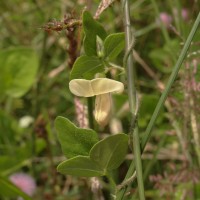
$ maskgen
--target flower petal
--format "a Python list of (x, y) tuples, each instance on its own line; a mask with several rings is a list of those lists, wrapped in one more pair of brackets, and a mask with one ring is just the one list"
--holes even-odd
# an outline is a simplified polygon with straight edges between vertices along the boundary
[(91, 81), (91, 85), (95, 95), (98, 95), (108, 93), (120, 93), (124, 90), (124, 86), (121, 82), (106, 78), (97, 78), (92, 80)]
[(95, 101), (95, 114), (94, 112), (95, 118), (96, 120), (99, 125), (104, 126), (108, 123), (110, 116), (111, 112), (111, 108), (112, 102), (111, 95), (110, 93), (106, 93), (108, 94), (97, 95)]
[(80, 79), (74, 79), (69, 82), (69, 88), (72, 93), (77, 96), (86, 97), (90, 97), (95, 95), (93, 90), (91, 86), (91, 82), (90, 80)]

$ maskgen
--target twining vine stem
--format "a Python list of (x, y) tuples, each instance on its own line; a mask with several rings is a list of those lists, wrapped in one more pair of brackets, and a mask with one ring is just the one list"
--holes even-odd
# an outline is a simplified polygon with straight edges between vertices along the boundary
[[(126, 67), (127, 80), (128, 84), (128, 90), (129, 106), (131, 114), (131, 122), (130, 135), (133, 139), (132, 145), (133, 145), (136, 170), (137, 179), (138, 185), (139, 196), (140, 200), (145, 200), (144, 189), (142, 170), (141, 153), (140, 145), (139, 134), (136, 118), (137, 113), (135, 113), (138, 108), (138, 103), (136, 90), (135, 81), (135, 76), (136, 78), (133, 62), (133, 56), (132, 51), (134, 43), (134, 38), (131, 32), (131, 30), (129, 4), (128, 0), (122, 0), (122, 4), (124, 19), (125, 35), (126, 43), (126, 47), (124, 59), (124, 67)], [(121, 199), (121, 197), (117, 195), (116, 194), (116, 199)]]

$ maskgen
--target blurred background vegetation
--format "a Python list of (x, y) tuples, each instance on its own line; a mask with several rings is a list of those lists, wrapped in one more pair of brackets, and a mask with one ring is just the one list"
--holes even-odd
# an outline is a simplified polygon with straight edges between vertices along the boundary
[[(8, 181), (13, 174), (20, 173), (28, 174), (33, 177), (36, 184), (36, 191), (32, 194), (34, 199), (48, 200), (77, 199), (111, 199), (105, 186), (100, 194), (96, 194), (91, 188), (94, 183), (88, 179), (60, 175), (56, 171), (57, 164), (64, 159), (59, 145), (54, 127), (54, 119), (59, 115), (67, 117), (78, 124), (74, 98), (68, 89), (69, 75), (75, 58), (82, 53), (82, 45), (83, 34), (80, 26), (75, 27), (71, 30), (53, 31), (52, 27), (56, 26), (65, 19), (80, 19), (85, 6), (94, 16), (100, 2), (96, 0), (61, 0), (57, 1), (47, 0), (30, 0), (26, 1), (20, 0), (2, 0), (0, 4), (0, 24), (1, 28), (0, 37), (0, 161), (0, 199), (5, 200), (14, 199), (21, 194), (15, 191)], [(147, 199), (200, 199), (200, 106), (200, 85), (199, 58), (200, 34), (198, 30), (175, 84), (157, 121), (156, 126), (153, 131), (153, 136), (143, 156), (143, 163), (146, 195)], [(137, 74), (137, 87), (140, 94), (141, 103), (138, 119), (141, 137), (146, 127), (162, 91), (200, 8), (200, 0), (169, 0), (165, 1), (159, 0), (138, 0), (130, 2), (132, 25), (136, 40), (135, 49), (133, 53)], [(104, 130), (97, 128), (103, 134), (112, 134), (119, 131), (129, 132), (129, 118), (127, 104), (127, 93), (119, 96), (114, 97), (114, 116), (109, 125)], [(100, 14), (99, 20), (105, 28), (108, 33), (123, 32), (123, 21), (120, 2), (116, 1)], [(119, 170), (118, 183), (122, 181), (133, 155), (130, 154)], [(113, 62), (122, 66), (123, 53)], [(114, 78), (118, 75), (114, 69), (111, 74)], [(130, 193), (135, 194), (134, 188)], [(121, 80), (125, 80), (123, 74)]]

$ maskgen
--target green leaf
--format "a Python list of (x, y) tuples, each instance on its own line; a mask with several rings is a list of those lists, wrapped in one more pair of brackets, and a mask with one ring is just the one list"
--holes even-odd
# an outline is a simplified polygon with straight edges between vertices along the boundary
[(108, 137), (100, 141), (94, 145), (90, 152), (90, 156), (91, 160), (95, 161), (103, 170), (104, 171), (106, 171), (118, 168), (123, 161), (125, 157), (127, 151), (128, 145), (128, 136), (125, 134), (117, 134)]
[(84, 44), (84, 48), (86, 55), (91, 56), (97, 56), (97, 50), (96, 41), (97, 35), (103, 40), (104, 40), (106, 36), (106, 32), (103, 27), (102, 27), (100, 23), (93, 19), (92, 15), (87, 11), (86, 10), (83, 14), (83, 27), (85, 34)]
[(89, 152), (93, 145), (98, 142), (98, 138), (96, 132), (90, 129), (84, 129), (76, 127), (75, 125), (66, 118), (60, 116), (56, 118), (55, 122), (55, 126), (58, 134), (58, 138), (60, 142), (62, 149), (63, 152), (67, 158), (71, 158), (76, 156), (78, 155), (82, 155), (86, 156), (89, 155)]
[(5, 95), (5, 94), (15, 98), (23, 96), (31, 87), (33, 85), (39, 64), (38, 57), (34, 51), (33, 49), (27, 48), (22, 48), (17, 47), (19, 48), (8, 49), (10, 50), (5, 50), (0, 52), (0, 72), (1, 70), (0, 77), (0, 95)]
[(58, 172), (69, 175), (85, 177), (90, 177), (103, 176), (104, 174), (100, 167), (93, 161), (87, 156), (79, 156), (72, 158), (65, 161), (59, 164), (57, 168)]
[(32, 198), (30, 197), (25, 193), (18, 188), (5, 178), (0, 176), (0, 197), (21, 197), (25, 200), (31, 200)]
[(125, 47), (125, 34), (123, 33), (114, 33), (116, 34), (111, 34), (105, 38), (104, 45), (105, 57), (108, 57), (110, 60), (116, 58), (119, 54)]
[(102, 63), (99, 59), (98, 57), (92, 57), (84, 55), (85, 56), (80, 56), (75, 62), (73, 66), (73, 68), (70, 74), (70, 79), (76, 79), (80, 78), (89, 79), (93, 79), (95, 74), (98, 73), (100, 73), (104, 71), (104, 68)]

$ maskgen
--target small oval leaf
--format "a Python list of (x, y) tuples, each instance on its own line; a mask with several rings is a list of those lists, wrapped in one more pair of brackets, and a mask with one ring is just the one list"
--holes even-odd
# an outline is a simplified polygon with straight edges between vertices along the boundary
[(58, 172), (59, 172), (63, 174), (71, 175), (81, 177), (90, 177), (103, 176), (104, 174), (101, 168), (93, 161), (87, 156), (76, 156), (76, 157), (69, 159), (59, 164), (57, 168)]
[(95, 77), (93, 76), (97, 73), (100, 73), (104, 71), (103, 63), (100, 61), (98, 57), (93, 57), (84, 55), (77, 58), (77, 59), (74, 64), (72, 70), (70, 74), (70, 80), (73, 79), (80, 79), (78, 78), (91, 79)]
[(107, 57), (111, 60), (117, 57), (121, 51), (125, 48), (125, 34), (123, 33), (114, 33), (116, 34), (111, 34), (105, 38), (104, 45), (105, 57)]
[(108, 137), (100, 141), (94, 145), (90, 152), (90, 158), (98, 164), (103, 168), (103, 171), (107, 171), (118, 168), (123, 161), (125, 157), (127, 151), (128, 145), (128, 136), (125, 134), (117, 134)]
[(91, 56), (97, 56), (97, 48), (96, 41), (98, 35), (102, 40), (104, 40), (106, 36), (106, 32), (103, 27), (100, 23), (93, 19), (92, 15), (87, 11), (86, 10), (83, 14), (83, 27), (85, 34), (84, 44), (84, 48), (86, 55)]

